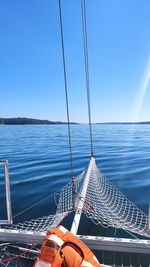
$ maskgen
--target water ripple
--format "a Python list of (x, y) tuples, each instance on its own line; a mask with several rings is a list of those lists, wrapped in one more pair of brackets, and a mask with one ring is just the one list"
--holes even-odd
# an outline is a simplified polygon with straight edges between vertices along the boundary
[[(38, 201), (47, 194), (54, 192), (60, 187), (71, 180), (68, 142), (66, 125), (58, 125), (36, 126), (26, 125), (24, 126), (6, 126), (0, 127), (0, 159), (9, 159), (9, 165), (10, 177), (11, 185), (13, 210), (14, 214)], [(106, 177), (126, 195), (140, 207), (144, 210), (147, 210), (150, 192), (150, 125), (136, 125), (133, 133), (128, 125), (93, 125), (93, 138), (95, 158), (98, 166)], [(90, 157), (90, 147), (88, 125), (72, 125), (72, 140), (73, 160), (74, 174), (78, 175), (82, 170), (86, 168)], [(3, 186), (3, 177), (1, 168), (0, 173), (0, 186)], [(0, 197), (4, 202), (4, 189)], [(34, 214), (37, 214), (37, 209)]]

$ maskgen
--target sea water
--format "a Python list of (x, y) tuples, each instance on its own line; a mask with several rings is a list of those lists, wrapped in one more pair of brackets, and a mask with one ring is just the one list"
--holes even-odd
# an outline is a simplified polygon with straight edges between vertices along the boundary
[[(71, 180), (68, 138), (66, 125), (4, 125), (0, 127), (0, 159), (7, 159), (9, 162), (9, 168), (11, 192), (12, 206), (13, 216), (30, 207), (60, 188)], [(103, 124), (92, 124), (94, 153), (97, 165), (100, 168), (104, 175), (110, 181), (120, 190), (135, 204), (146, 213), (148, 213), (148, 207), (150, 200), (150, 125)], [(71, 132), (73, 159), (73, 169), (76, 176), (80, 174), (87, 166), (90, 158), (90, 152), (89, 129), (88, 125), (79, 124), (75, 125), (71, 125)], [(16, 222), (22, 220), (29, 219), (50, 214), (55, 212), (54, 203), (47, 199), (42, 205), (38, 205), (24, 213), (16, 217)], [(5, 217), (5, 193), (3, 181), (2, 166), (0, 166), (0, 217)]]

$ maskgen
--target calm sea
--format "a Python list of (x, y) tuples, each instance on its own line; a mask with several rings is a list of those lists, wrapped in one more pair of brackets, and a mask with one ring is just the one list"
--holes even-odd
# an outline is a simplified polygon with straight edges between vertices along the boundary
[[(0, 159), (8, 159), (9, 163), (9, 168), (11, 189), (13, 216), (25, 209), (34, 204), (64, 185), (69, 182), (71, 178), (70, 173), (70, 167), (67, 130), (67, 125), (31, 125), (20, 126), (0, 126)], [(145, 212), (148, 213), (148, 207), (150, 200), (150, 125), (125, 125), (93, 125), (93, 137), (94, 151), (97, 165), (108, 179), (116, 186), (132, 201)], [(73, 161), (74, 173), (77, 175), (86, 168), (89, 160), (90, 154), (89, 136), (88, 125), (72, 125), (72, 139)], [(15, 218), (16, 222), (20, 220), (28, 219), (32, 217), (42, 216), (54, 212), (54, 204), (48, 199), (45, 203)], [(2, 172), (3, 170), (1, 165), (0, 170), (0, 216), (5, 218), (4, 205), (4, 193)]]

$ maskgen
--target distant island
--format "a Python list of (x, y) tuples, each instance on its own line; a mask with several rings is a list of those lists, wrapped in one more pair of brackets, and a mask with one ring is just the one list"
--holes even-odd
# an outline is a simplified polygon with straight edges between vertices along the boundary
[[(46, 125), (63, 124), (67, 124), (67, 122), (57, 121), (44, 120), (40, 119), (28, 118), (23, 117), (20, 117), (16, 118), (0, 118), (0, 125)], [(150, 121), (142, 121), (140, 122), (106, 122), (92, 123), (92, 124), (96, 125), (107, 124), (105, 125), (118, 124), (124, 124), (122, 125), (129, 124), (150, 124)], [(71, 122), (69, 123), (72, 124), (79, 124), (81, 123)]]
[[(0, 118), (0, 124), (3, 125), (44, 125), (61, 124), (66, 124), (66, 122), (56, 121), (43, 120), (39, 119), (27, 118), (17, 117), (19, 118)], [(70, 123), (72, 124), (76, 124), (78, 123), (72, 122)]]

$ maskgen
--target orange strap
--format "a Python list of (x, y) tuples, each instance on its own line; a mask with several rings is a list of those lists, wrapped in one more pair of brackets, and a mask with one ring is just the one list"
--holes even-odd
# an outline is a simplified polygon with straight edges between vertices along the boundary
[[(75, 236), (62, 226), (60, 226), (48, 231), (48, 232), (46, 236), (41, 249), (37, 258), (37, 260), (34, 266), (35, 267), (60, 267), (58, 266), (67, 267), (100, 267), (100, 265), (96, 258), (90, 249), (80, 240), (75, 237)], [(44, 262), (40, 264), (41, 260), (42, 261)]]

